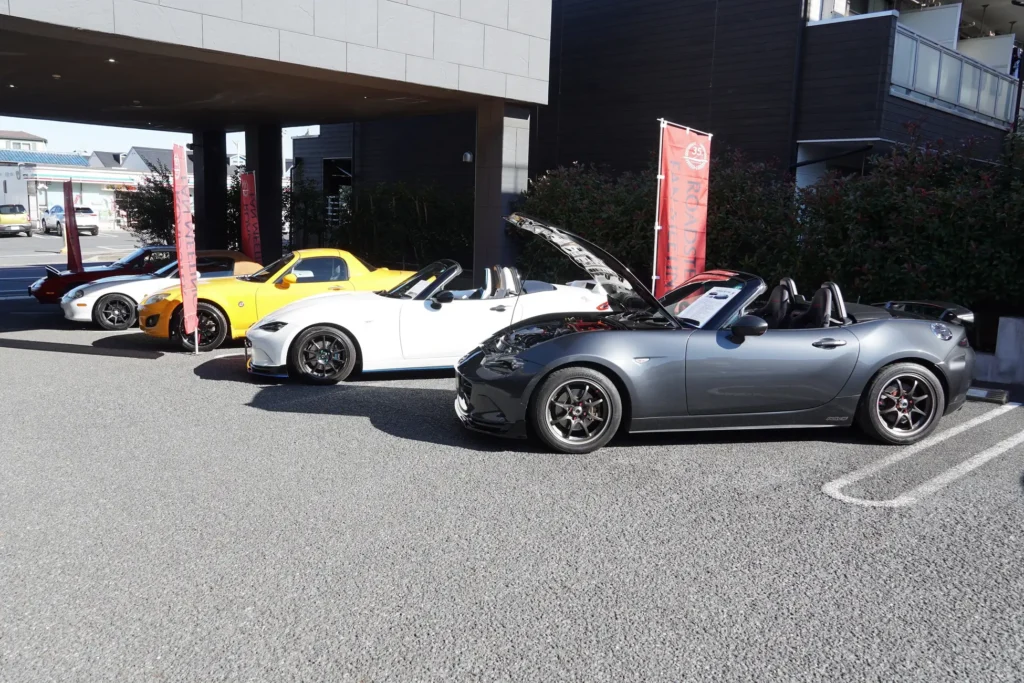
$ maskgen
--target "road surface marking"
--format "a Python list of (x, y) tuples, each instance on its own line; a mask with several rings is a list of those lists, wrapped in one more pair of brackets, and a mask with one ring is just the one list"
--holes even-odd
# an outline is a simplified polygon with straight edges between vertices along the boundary
[[(842, 494), (843, 489), (880, 471), (915, 455), (935, 445), (969, 430), (1019, 407), (1019, 403), (1008, 403), (955, 427), (932, 436), (914, 445), (901, 449), (898, 453), (870, 464), (854, 472), (827, 483), (822, 488), (823, 493), (843, 502), (866, 507), (903, 507), (914, 504), (926, 495), (933, 493), (949, 483), (1016, 445), (1012, 444), (995, 452), (1009, 442), (1019, 437), (1024, 441), (1024, 432), (1017, 435), (978, 455), (912, 490), (893, 499), (884, 501), (868, 500)], [(967, 469), (961, 469), (967, 464), (983, 456), (987, 457)], [(948, 475), (955, 471), (957, 475), (947, 480)], [(940, 481), (939, 485), (935, 486), (936, 481)]]

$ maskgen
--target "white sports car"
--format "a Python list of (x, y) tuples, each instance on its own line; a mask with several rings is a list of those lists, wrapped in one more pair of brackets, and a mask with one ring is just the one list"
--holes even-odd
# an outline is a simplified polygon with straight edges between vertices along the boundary
[[(134, 325), (137, 319), (138, 304), (151, 294), (179, 284), (177, 260), (152, 273), (103, 278), (71, 289), (61, 298), (61, 306), (66, 319), (84, 323), (94, 323), (107, 330), (124, 330)], [(225, 251), (201, 251), (197, 253), (197, 270), (201, 278), (232, 277), (256, 272), (262, 267), (239, 252)]]
[(485, 270), (486, 282), (482, 288), (463, 290), (446, 289), (463, 270), (454, 260), (442, 260), (429, 265), (389, 291), (336, 293), (314, 296), (289, 304), (256, 323), (247, 331), (246, 344), (247, 367), (250, 373), (274, 377), (298, 376), (314, 384), (332, 384), (346, 379), (357, 368), (364, 372), (419, 369), (447, 369), (482, 340), (501, 329), (526, 318), (550, 313), (605, 310), (608, 301), (602, 290), (532, 281), (522, 282), (516, 268), (494, 266)]

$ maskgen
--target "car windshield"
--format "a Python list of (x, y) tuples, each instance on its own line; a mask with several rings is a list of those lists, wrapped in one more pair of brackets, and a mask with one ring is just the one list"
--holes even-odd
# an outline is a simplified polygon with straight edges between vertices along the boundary
[(0, 215), (8, 215), (25, 213), (26, 211), (24, 206), (20, 205), (2, 205), (0, 208)]
[(154, 272), (150, 277), (155, 278), (167, 278), (172, 277), (176, 274), (177, 268), (177, 261), (174, 261)]
[(383, 292), (384, 296), (391, 298), (408, 299), (418, 299), (421, 295), (428, 294), (440, 284), (445, 283), (461, 271), (461, 267), (453, 261), (445, 260), (432, 263), (419, 271), (389, 291)]
[(248, 275), (239, 276), (239, 278), (248, 281), (263, 283), (268, 281), (294, 258), (294, 253), (287, 253), (279, 259), (263, 268), (255, 273)]
[(701, 328), (706, 324), (741, 292), (746, 284), (746, 280), (729, 276), (709, 277), (705, 274), (697, 277), (665, 295), (660, 302), (678, 320), (693, 327)]
[(141, 248), (114, 262), (111, 266), (126, 266), (136, 259), (142, 257), (146, 253), (146, 249)]

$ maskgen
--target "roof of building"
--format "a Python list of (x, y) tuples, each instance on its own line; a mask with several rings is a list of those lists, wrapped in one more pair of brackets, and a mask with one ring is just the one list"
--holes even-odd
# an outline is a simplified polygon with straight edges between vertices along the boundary
[(105, 168), (116, 168), (122, 166), (121, 159), (122, 155), (126, 156), (125, 153), (116, 152), (94, 151), (93, 153)]
[(42, 164), (88, 167), (88, 159), (80, 155), (16, 150), (0, 150), (0, 163), (19, 163)]
[[(173, 151), (170, 149), (165, 149), (141, 147), (134, 147), (132, 148), (154, 172), (162, 168), (168, 171), (172, 171), (173, 161)], [(189, 156), (188, 163), (188, 172), (193, 173), (193, 163)]]
[(0, 130), (0, 139), (41, 142), (47, 142), (47, 139), (45, 138), (21, 131), (12, 131)]

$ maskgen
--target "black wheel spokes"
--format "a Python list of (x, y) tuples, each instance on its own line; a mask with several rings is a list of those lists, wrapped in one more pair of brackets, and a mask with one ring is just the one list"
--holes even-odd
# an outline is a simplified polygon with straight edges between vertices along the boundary
[(901, 376), (894, 379), (883, 388), (876, 403), (878, 415), (884, 426), (889, 430), (903, 435), (917, 431), (928, 423), (934, 411), (933, 398), (927, 383), (917, 377), (909, 376)]
[(307, 372), (314, 376), (323, 378), (340, 372), (344, 367), (347, 361), (347, 352), (340, 340), (330, 335), (322, 335), (309, 340), (303, 348), (302, 355), (304, 365)]
[(112, 301), (107, 303), (103, 310), (103, 317), (110, 325), (119, 325), (125, 323), (129, 318), (130, 312), (126, 304), (121, 301)]
[(580, 380), (567, 382), (550, 395), (548, 409), (548, 424), (553, 433), (564, 442), (585, 442), (597, 437), (604, 431), (607, 420), (607, 404), (600, 389), (591, 383)]

